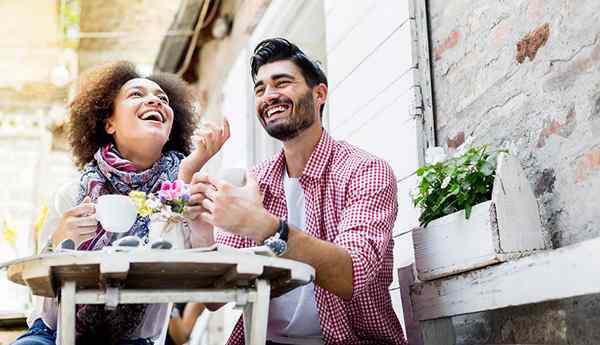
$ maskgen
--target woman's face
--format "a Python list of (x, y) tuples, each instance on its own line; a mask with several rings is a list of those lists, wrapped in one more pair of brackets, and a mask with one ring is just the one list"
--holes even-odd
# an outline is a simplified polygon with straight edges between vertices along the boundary
[(151, 150), (150, 152), (161, 152), (163, 147), (168, 140), (173, 123), (174, 113), (170, 106), (168, 97), (158, 84), (145, 78), (136, 78), (130, 80), (123, 85), (119, 91), (114, 102), (114, 112), (106, 122), (105, 129), (107, 133), (113, 136), (116, 145), (121, 154)]

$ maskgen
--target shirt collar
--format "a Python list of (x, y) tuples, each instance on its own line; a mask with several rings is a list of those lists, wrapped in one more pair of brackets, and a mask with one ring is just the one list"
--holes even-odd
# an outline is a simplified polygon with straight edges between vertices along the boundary
[[(314, 148), (304, 169), (300, 177), (301, 184), (307, 179), (318, 180), (322, 177), (329, 162), (333, 151), (334, 141), (324, 129), (318, 143)], [(285, 156), (283, 150), (274, 158), (265, 170), (264, 178), (260, 184), (264, 189), (269, 189), (273, 194), (281, 196), (284, 195), (283, 184), (283, 175), (285, 167)]]

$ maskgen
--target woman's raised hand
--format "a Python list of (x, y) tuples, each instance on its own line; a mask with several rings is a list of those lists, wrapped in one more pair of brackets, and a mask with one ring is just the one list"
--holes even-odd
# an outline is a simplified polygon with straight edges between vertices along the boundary
[(181, 163), (179, 171), (179, 178), (187, 183), (191, 182), (192, 175), (196, 172), (212, 157), (220, 150), (223, 145), (230, 137), (230, 127), (227, 118), (224, 119), (222, 128), (210, 123), (205, 123), (199, 128), (194, 131), (194, 134), (191, 138), (195, 148)]
[(94, 237), (98, 223), (95, 216), (95, 204), (91, 202), (90, 197), (85, 197), (81, 204), (70, 209), (64, 212), (61, 218), (57, 229), (52, 235), (52, 242), (54, 247), (58, 246), (60, 242), (66, 239), (70, 239), (74, 241), (77, 249), (79, 244)]

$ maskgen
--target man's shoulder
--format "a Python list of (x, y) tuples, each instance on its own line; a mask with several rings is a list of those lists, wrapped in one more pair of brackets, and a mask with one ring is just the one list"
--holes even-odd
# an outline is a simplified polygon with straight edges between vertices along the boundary
[(359, 170), (371, 169), (380, 170), (386, 173), (393, 175), (393, 171), (390, 165), (385, 160), (363, 149), (344, 141), (335, 141), (332, 160), (331, 171), (346, 171), (356, 177), (356, 171)]
[(281, 153), (278, 153), (271, 158), (263, 161), (249, 168), (248, 172), (258, 180), (256, 181), (261, 181), (265, 179), (268, 174), (272, 172), (275, 168), (278, 162), (281, 158)]

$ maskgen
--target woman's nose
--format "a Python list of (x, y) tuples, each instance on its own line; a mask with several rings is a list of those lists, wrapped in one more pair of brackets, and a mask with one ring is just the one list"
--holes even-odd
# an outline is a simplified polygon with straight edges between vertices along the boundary
[(155, 105), (153, 106), (159, 105), (161, 104), (160, 100), (157, 96), (153, 95), (150, 95), (146, 98), (145, 103), (149, 105)]

